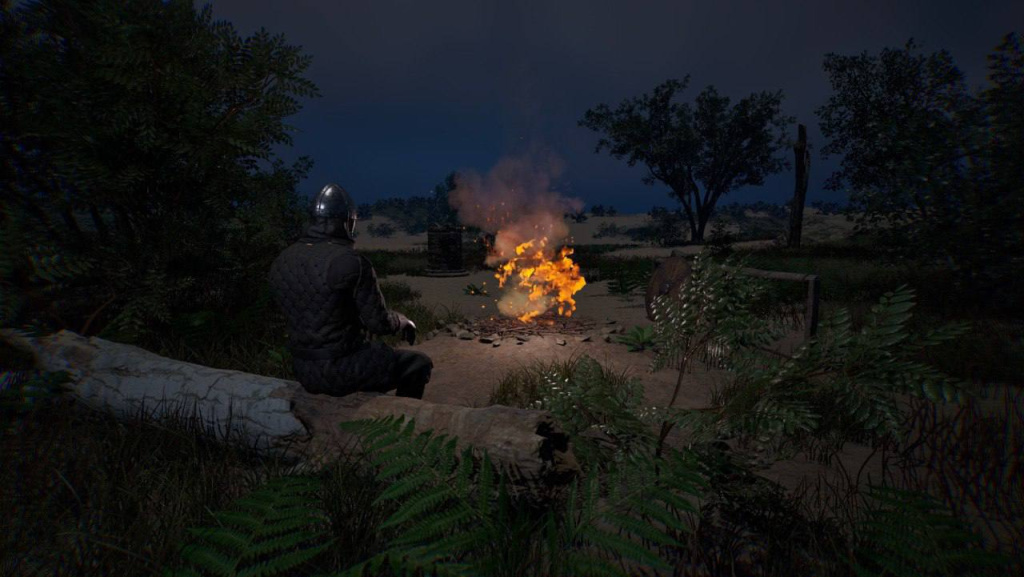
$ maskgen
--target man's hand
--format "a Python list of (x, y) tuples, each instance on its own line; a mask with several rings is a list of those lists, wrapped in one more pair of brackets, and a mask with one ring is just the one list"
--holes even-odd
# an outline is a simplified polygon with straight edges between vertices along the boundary
[(406, 317), (402, 316), (399, 332), (406, 341), (412, 346), (415, 342), (416, 332), (417, 330), (416, 325)]

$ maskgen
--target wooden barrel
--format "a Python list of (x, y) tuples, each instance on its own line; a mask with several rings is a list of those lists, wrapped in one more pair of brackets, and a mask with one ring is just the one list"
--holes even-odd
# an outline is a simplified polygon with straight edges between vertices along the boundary
[(428, 229), (428, 266), (425, 272), (426, 276), (439, 277), (465, 276), (469, 274), (464, 267), (461, 227), (435, 226)]

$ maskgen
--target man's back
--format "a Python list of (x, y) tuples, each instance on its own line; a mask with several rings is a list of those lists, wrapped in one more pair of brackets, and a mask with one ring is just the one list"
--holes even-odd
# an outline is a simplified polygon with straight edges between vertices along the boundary
[(394, 368), (394, 351), (382, 343), (369, 343), (365, 333), (390, 334), (397, 332), (400, 322), (398, 315), (388, 310), (379, 289), (374, 271), (368, 260), (356, 253), (349, 242), (313, 238), (307, 235), (283, 251), (272, 265), (269, 278), (276, 300), (284, 314), (289, 328), (289, 342), (295, 362), (296, 376), (309, 391), (340, 394), (382, 386)]
[(286, 319), (289, 329), (289, 343), (296, 377), (307, 391), (340, 396), (359, 391), (383, 392), (396, 389), (398, 395), (421, 398), (433, 366), (428, 356), (415, 351), (397, 351), (380, 342), (368, 342), (365, 332), (388, 335), (402, 331), (411, 345), (414, 341), (416, 325), (404, 316), (387, 309), (372, 264), (353, 250), (356, 215), (354, 202), (344, 189), (333, 183), (324, 187), (313, 200), (310, 222), (301, 238), (282, 252), (272, 265), (268, 279), (274, 296)]

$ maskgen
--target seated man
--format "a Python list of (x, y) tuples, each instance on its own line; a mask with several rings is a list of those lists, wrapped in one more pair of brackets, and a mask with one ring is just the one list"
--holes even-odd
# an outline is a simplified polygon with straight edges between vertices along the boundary
[(401, 334), (411, 344), (415, 343), (416, 325), (402, 314), (388, 310), (370, 261), (353, 250), (356, 207), (346, 191), (336, 184), (327, 184), (313, 201), (310, 222), (301, 238), (282, 252), (272, 264), (269, 277), (272, 292), (287, 321), (295, 375), (306, 390), (312, 393), (341, 396), (360, 391), (386, 392), (395, 389), (398, 396), (421, 398), (433, 366), (429, 357), (419, 352), (395, 349), (380, 342), (368, 342), (366, 331), (380, 335)]

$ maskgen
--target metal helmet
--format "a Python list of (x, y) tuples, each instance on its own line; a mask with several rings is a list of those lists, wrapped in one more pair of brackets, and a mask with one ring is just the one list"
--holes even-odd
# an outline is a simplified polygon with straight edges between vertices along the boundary
[(311, 216), (314, 221), (332, 225), (330, 228), (343, 228), (351, 236), (354, 230), (355, 222), (358, 218), (356, 205), (347, 191), (337, 184), (329, 183), (315, 196), (311, 208)]
[(337, 184), (329, 183), (315, 196), (312, 208), (312, 216), (316, 218), (339, 219), (344, 220), (357, 218), (356, 205), (347, 191)]

